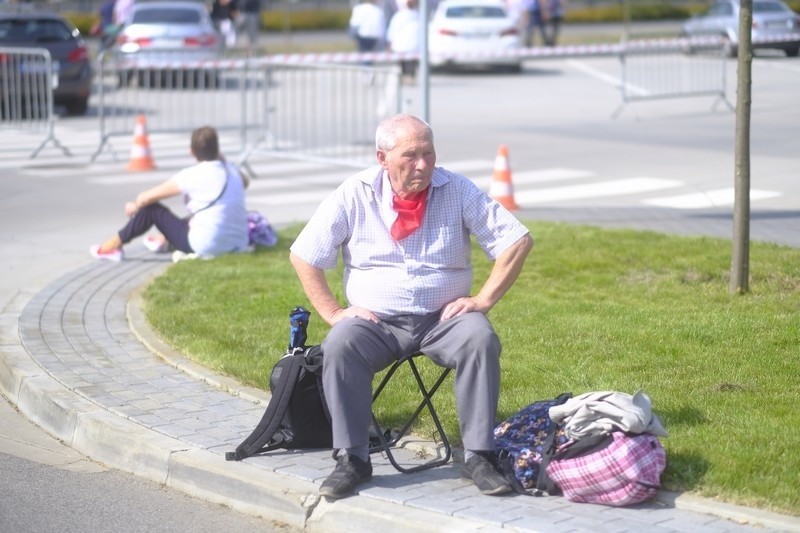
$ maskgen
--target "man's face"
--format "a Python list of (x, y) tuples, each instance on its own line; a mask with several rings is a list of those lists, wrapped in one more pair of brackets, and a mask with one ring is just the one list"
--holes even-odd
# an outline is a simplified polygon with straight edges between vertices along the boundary
[(427, 188), (431, 182), (436, 159), (436, 154), (432, 140), (427, 136), (424, 128), (413, 122), (409, 122), (401, 127), (397, 134), (395, 147), (388, 151), (379, 150), (377, 156), (382, 167), (388, 171), (389, 180), (395, 194), (401, 198), (420, 192)]

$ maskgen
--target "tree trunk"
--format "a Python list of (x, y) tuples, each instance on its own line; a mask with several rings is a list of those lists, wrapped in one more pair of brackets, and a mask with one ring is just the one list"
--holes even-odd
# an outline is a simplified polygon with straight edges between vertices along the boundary
[(750, 124), (752, 68), (752, 44), (751, 33), (753, 0), (741, 0), (740, 8), (737, 76), (737, 92), (735, 146), (735, 196), (733, 226), (733, 239), (731, 275), (729, 289), (730, 293), (743, 293), (749, 291), (750, 205)]

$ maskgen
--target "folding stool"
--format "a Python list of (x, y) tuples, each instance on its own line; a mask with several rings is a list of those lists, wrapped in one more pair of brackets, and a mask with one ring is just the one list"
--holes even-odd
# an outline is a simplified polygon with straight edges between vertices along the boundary
[[(428, 389), (421, 376), (414, 359), (425, 354), (417, 352), (401, 357), (391, 366), (373, 393), (373, 405), (394, 374), (404, 362), (408, 364), (415, 379), (422, 397), (422, 401), (406, 423), (396, 434), (384, 433), (373, 412), (372, 417), (373, 428), (376, 432), (379, 443), (371, 447), (370, 453), (381, 451), (385, 452), (392, 465), (399, 471), (405, 473), (417, 472), (446, 464), (451, 457), (451, 446), (434, 407), (431, 399), (450, 372), (451, 368), (444, 368), (432, 387)], [(403, 438), (425, 408), (427, 409), (434, 423), (444, 451), (444, 456), (415, 466), (406, 468), (398, 464), (391, 449)]]

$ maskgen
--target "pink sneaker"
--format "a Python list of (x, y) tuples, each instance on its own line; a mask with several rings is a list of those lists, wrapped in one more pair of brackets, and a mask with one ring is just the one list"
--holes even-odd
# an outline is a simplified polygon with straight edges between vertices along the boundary
[(118, 249), (110, 251), (100, 251), (101, 245), (92, 245), (90, 248), (90, 253), (95, 259), (106, 260), (114, 262), (120, 262), (124, 258), (124, 254), (122, 250)]

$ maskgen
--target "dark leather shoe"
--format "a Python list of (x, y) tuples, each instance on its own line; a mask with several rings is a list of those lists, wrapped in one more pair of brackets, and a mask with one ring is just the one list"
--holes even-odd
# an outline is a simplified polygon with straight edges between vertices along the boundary
[(461, 477), (465, 479), (471, 479), (483, 494), (492, 495), (498, 495), (510, 492), (513, 489), (509, 483), (494, 465), (493, 461), (489, 458), (485, 452), (477, 452), (463, 466), (461, 470)]
[(365, 462), (357, 457), (344, 453), (338, 457), (336, 466), (334, 470), (322, 484), (320, 488), (320, 494), (328, 498), (334, 499), (352, 495), (357, 485), (370, 479), (373, 471), (370, 459)]

